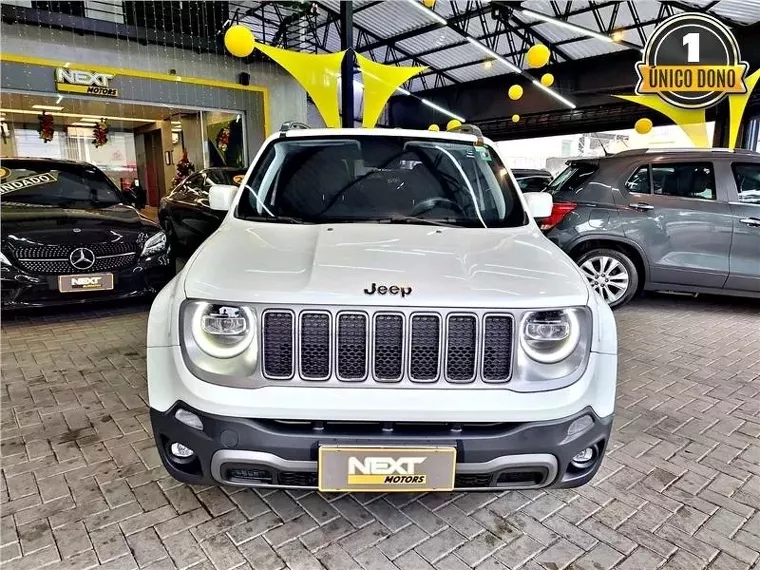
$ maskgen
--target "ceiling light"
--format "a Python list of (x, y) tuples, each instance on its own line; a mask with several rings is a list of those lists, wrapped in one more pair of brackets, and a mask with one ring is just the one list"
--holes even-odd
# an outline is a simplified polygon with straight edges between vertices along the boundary
[(521, 73), (521, 70), (516, 66), (492, 50), (481, 43), (477, 40), (473, 38), (468, 36), (466, 38), (468, 42), (490, 56), (492, 58), (498, 61), (507, 67), (514, 72)]
[(572, 31), (610, 43), (614, 43), (616, 41), (611, 37), (607, 36), (594, 31), (565, 21), (557, 19), (548, 15), (537, 12), (527, 9), (519, 8), (520, 12), (525, 15)]
[(611, 39), (616, 42), (621, 42), (624, 38), (624, 32), (621, 30), (617, 30), (612, 33)]
[(174, 125), (181, 125), (181, 121), (171, 121), (171, 124)]
[[(110, 116), (106, 116), (102, 119), (120, 121), (124, 122), (147, 123), (152, 123), (156, 121), (153, 119), (141, 119), (129, 117)], [(11, 114), (28, 115), (38, 115), (36, 111), (20, 109), (16, 109), (2, 108), (0, 111)], [(52, 112), (48, 115), (55, 116), (74, 118), (82, 116), (79, 114), (60, 112)]]
[(542, 90), (571, 109), (575, 109), (576, 105), (555, 91), (543, 85), (540, 81), (536, 80), (532, 80), (533, 85), (534, 85)]
[(32, 105), (32, 108), (42, 110), (59, 111), (63, 109), (63, 106), (44, 105), (36, 104), (38, 105)]
[(397, 87), (397, 91), (405, 95), (410, 95), (411, 93), (407, 90), (403, 88), (399, 87), (398, 89)]
[(440, 112), (446, 115), (463, 123), (466, 122), (464, 118), (455, 114), (448, 110), (435, 104), (428, 100), (424, 98), (420, 100), (423, 104)]
[(484, 68), (487, 70), (491, 69), (493, 66), (493, 61), (491, 60), (486, 60), (484, 63)]
[(448, 22), (444, 18), (437, 14), (431, 9), (426, 8), (420, 3), (416, 0), (406, 0), (411, 4), (419, 10), (423, 12), (430, 17), (432, 17), (436, 22), (444, 25), (448, 25)]

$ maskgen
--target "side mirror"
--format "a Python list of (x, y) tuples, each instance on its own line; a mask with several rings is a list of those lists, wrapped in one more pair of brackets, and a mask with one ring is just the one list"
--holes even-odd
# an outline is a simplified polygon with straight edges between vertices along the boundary
[(551, 216), (553, 204), (553, 199), (551, 194), (544, 192), (527, 192), (524, 195), (530, 215), (536, 219), (542, 219)]
[(212, 210), (224, 211), (228, 211), (230, 208), (238, 190), (238, 186), (228, 185), (213, 185), (209, 191), (209, 205)]

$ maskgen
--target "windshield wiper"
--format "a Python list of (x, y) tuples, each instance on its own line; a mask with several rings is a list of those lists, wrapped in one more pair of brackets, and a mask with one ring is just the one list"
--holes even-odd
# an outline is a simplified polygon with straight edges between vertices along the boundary
[(448, 227), (455, 227), (459, 224), (455, 224), (458, 220), (451, 218), (434, 219), (409, 216), (399, 215), (386, 218), (371, 219), (367, 222), (394, 224), (411, 224), (432, 225)]
[(250, 221), (272, 223), (279, 223), (302, 224), (310, 224), (314, 222), (305, 220), (298, 218), (286, 216), (247, 216), (243, 219)]

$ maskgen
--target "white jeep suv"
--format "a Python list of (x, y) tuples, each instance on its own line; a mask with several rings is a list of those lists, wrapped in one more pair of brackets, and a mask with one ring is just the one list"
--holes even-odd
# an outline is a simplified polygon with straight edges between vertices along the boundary
[(265, 142), (239, 187), (215, 186), (210, 193), (211, 208), (229, 210), (219, 229), (201, 246), (153, 304), (149, 317), (147, 358), (151, 419), (159, 452), (169, 474), (186, 483), (372, 492), (514, 489), (581, 486), (596, 474), (611, 435), (618, 365), (616, 328), (612, 313), (570, 258), (543, 236), (534, 220), (551, 214), (550, 194), (522, 194), (494, 145), (471, 126), (452, 132), (352, 129), (310, 130), (300, 126), (281, 130)]

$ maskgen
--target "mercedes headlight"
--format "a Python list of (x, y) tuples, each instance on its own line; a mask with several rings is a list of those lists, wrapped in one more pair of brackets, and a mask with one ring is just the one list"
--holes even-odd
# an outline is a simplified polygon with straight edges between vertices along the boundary
[(167, 238), (165, 232), (161, 230), (148, 239), (143, 247), (142, 256), (146, 256), (163, 251), (167, 245)]
[(592, 338), (592, 317), (588, 308), (568, 308), (562, 309), (529, 311), (523, 315), (520, 323), (518, 361), (521, 377), (529, 381), (544, 382), (554, 380), (562, 380), (565, 384), (580, 377), (588, 362)]
[(182, 312), (183, 350), (187, 364), (196, 375), (207, 381), (228, 385), (234, 377), (246, 377), (253, 373), (258, 360), (257, 323), (254, 310), (245, 305), (239, 304), (193, 301), (185, 304)]

